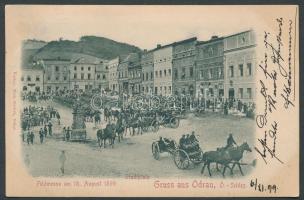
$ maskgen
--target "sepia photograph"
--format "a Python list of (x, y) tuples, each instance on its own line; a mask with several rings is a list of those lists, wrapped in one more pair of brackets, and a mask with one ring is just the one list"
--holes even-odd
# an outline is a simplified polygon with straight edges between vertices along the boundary
[[(6, 100), (10, 120), (6, 134), (7, 154), (12, 153), (7, 165), (7, 176), (8, 190), (12, 195), (49, 196), (84, 196), (132, 196), (138, 194), (145, 196), (174, 196), (180, 194), (194, 196), (231, 196), (296, 195), (298, 189), (289, 190), (286, 182), (271, 182), (282, 167), (291, 168), (294, 174), (289, 177), (292, 182), (298, 178), (298, 113), (298, 95), (297, 6), (257, 6), (65, 6), (11, 5), (6, 7), (7, 34), (6, 91), (10, 96)], [(13, 192), (13, 186), (19, 177), (12, 171), (21, 169), (18, 173), (25, 181), (18, 191)], [(27, 180), (34, 189), (25, 193)], [(293, 141), (283, 142), (287, 137), (292, 137)], [(279, 176), (288, 176), (286, 171)], [(267, 15), (269, 8), (274, 10)], [(289, 135), (285, 134), (289, 127)]]

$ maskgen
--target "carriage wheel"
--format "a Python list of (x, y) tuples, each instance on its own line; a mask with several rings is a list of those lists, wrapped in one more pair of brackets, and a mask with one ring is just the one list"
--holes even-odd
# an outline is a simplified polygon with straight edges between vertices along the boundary
[(176, 166), (180, 169), (186, 169), (188, 168), (190, 164), (190, 160), (188, 155), (184, 150), (178, 149), (175, 153), (174, 158), (174, 162)]
[(160, 154), (159, 147), (157, 142), (153, 142), (152, 145), (152, 152), (154, 159), (159, 160)]
[(170, 121), (170, 126), (173, 128), (177, 128), (179, 126), (180, 120), (179, 118), (172, 118)]

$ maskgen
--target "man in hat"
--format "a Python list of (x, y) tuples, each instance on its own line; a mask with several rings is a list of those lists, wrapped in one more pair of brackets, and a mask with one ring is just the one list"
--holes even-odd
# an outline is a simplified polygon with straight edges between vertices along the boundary
[(235, 145), (237, 145), (232, 135), (232, 133), (230, 133), (228, 139), (227, 140), (227, 144), (225, 148), (226, 149), (227, 149), (234, 146)]
[(43, 142), (44, 137), (44, 133), (42, 128), (41, 127), (39, 131), (40, 141), (41, 145)]

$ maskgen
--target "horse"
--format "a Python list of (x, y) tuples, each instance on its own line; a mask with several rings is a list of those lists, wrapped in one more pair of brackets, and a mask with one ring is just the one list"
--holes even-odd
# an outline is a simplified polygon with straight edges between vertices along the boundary
[(116, 129), (114, 124), (107, 124), (106, 128), (105, 129), (101, 129), (97, 130), (97, 136), (98, 142), (100, 149), (102, 146), (102, 140), (104, 144), (104, 149), (106, 146), (106, 141), (108, 138), (110, 146), (112, 146), (113, 149), (114, 147), (114, 143), (116, 136)]
[[(230, 169), (231, 175), (233, 174), (233, 168), (237, 165), (238, 165), (242, 175), (243, 175), (239, 161), (240, 160), (242, 159), (244, 151), (248, 151), (250, 152), (252, 151), (246, 141), (243, 144), (237, 147), (231, 147), (227, 149), (221, 148), (223, 149), (219, 149), (216, 151), (209, 151), (204, 153), (203, 156), (203, 160), (204, 164), (201, 171), (201, 174), (205, 173), (204, 172), (206, 165), (209, 173), (209, 176), (212, 176), (210, 170), (210, 164), (213, 163), (220, 164), (224, 166), (224, 168), (222, 174), (224, 178), (225, 176), (226, 167)], [(232, 168), (228, 165), (233, 162), (234, 161)], [(218, 167), (217, 168), (219, 171)]]

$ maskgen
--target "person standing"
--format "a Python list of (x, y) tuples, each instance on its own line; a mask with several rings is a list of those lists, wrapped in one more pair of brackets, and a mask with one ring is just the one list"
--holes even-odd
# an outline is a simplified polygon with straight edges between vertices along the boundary
[(41, 145), (43, 142), (44, 137), (44, 133), (42, 128), (41, 127), (39, 131), (40, 141)]
[(63, 150), (62, 149), (60, 156), (59, 155), (60, 169), (63, 176), (64, 174), (64, 167), (66, 159), (65, 151)]
[(30, 141), (33, 146), (34, 140), (34, 136), (35, 138), (33, 131), (31, 131), (30, 136)]
[(31, 139), (31, 135), (29, 129), (27, 132), (27, 143), (29, 146)]
[(70, 135), (71, 131), (69, 126), (66, 131), (66, 141), (69, 141), (70, 139)]
[(44, 128), (44, 135), (45, 139), (47, 136), (47, 130), (48, 132), (47, 127), (47, 125), (45, 125)]
[(48, 128), (49, 132), (49, 136), (52, 136), (52, 125), (51, 121), (49, 121)]

